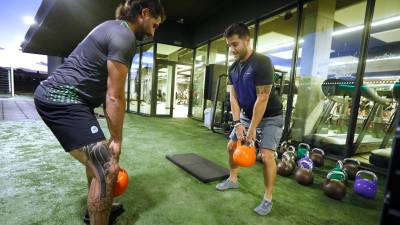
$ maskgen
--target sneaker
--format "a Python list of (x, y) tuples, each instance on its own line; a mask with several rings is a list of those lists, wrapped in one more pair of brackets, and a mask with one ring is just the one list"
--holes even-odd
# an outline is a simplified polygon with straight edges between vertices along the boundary
[(216, 189), (221, 191), (231, 189), (235, 189), (239, 188), (239, 182), (233, 182), (228, 179), (226, 179), (226, 180), (216, 185)]
[(270, 212), (272, 208), (272, 202), (268, 201), (264, 199), (262, 201), (254, 210), (256, 213), (262, 216), (264, 216), (270, 213)]
[[(117, 214), (118, 214), (122, 213), (123, 209), (123, 205), (120, 203), (112, 203), (111, 213), (110, 214), (110, 218), (111, 218)], [(87, 209), (86, 208), (85, 213), (83, 217), (83, 221), (88, 224), (90, 223), (90, 217)]]

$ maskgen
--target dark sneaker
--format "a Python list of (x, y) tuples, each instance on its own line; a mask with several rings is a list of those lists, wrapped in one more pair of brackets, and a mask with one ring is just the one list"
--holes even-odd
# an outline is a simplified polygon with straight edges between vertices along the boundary
[(240, 185), (239, 182), (233, 183), (235, 182), (233, 182), (228, 179), (226, 179), (226, 180), (216, 185), (216, 189), (221, 191), (231, 189), (235, 189), (239, 188)]
[(262, 201), (254, 210), (256, 213), (262, 216), (264, 216), (270, 213), (270, 212), (272, 208), (272, 202), (268, 201), (264, 199)]

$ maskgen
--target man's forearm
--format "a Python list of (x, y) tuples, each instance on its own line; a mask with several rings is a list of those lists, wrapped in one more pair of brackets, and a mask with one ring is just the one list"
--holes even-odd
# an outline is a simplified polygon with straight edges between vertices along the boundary
[(261, 98), (257, 98), (256, 102), (255, 102), (253, 110), (253, 114), (249, 129), (251, 129), (256, 128), (262, 119), (265, 112), (268, 101), (268, 97), (270, 96), (265, 97)]
[(230, 101), (231, 103), (231, 108), (233, 120), (236, 121), (240, 119), (240, 108), (238, 103), (236, 99), (231, 97)]
[(124, 97), (118, 98), (111, 96), (107, 95), (106, 98), (106, 105), (105, 109), (106, 111), (105, 113), (107, 121), (108, 127), (111, 137), (114, 141), (121, 142), (122, 142), (122, 131), (124, 115), (125, 107), (125, 101)]

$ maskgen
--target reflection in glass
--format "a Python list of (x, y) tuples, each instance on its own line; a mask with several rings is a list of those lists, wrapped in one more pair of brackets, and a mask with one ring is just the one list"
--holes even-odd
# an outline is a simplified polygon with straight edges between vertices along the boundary
[(192, 67), (191, 65), (183, 64), (176, 64), (175, 69), (175, 90), (174, 107), (173, 116), (176, 117), (187, 117), (188, 113), (189, 95), (189, 89), (190, 79), (192, 72)]
[(141, 65), (140, 70), (141, 68), (141, 77), (140, 86), (141, 90), (140, 93), (140, 112), (146, 114), (150, 114), (151, 106), (151, 102), (152, 80), (152, 76), (154, 64), (153, 55), (153, 43), (149, 43), (151, 44), (144, 45), (143, 48), (142, 58)]
[[(262, 21), (260, 21), (259, 26), (257, 41), (256, 51), (269, 57), (273, 63), (275, 71), (274, 80), (276, 90), (282, 98), (283, 110), (286, 111), (288, 91), (289, 91), (289, 83), (294, 45), (296, 35), (297, 17), (297, 9), (292, 9), (285, 12)], [(293, 104), (294, 106), (296, 104), (297, 90), (295, 87), (295, 92)]]
[(140, 55), (139, 48), (137, 48), (136, 53), (133, 59), (130, 71), (130, 76), (127, 80), (127, 82), (130, 82), (130, 89), (129, 104), (130, 104), (129, 108), (131, 112), (137, 112), (138, 102), (138, 92), (139, 88), (138, 84), (139, 80), (139, 74), (138, 76), (139, 70), (139, 61)]
[(157, 84), (157, 101), (156, 114), (159, 115), (170, 115), (170, 104), (172, 88), (173, 70), (173, 66), (171, 65), (158, 64), (157, 69), (157, 77), (158, 81)]
[[(355, 29), (363, 23), (366, 4), (365, 0), (352, 1), (318, 0), (304, 6), (301, 35), (299, 42), (296, 84), (298, 91), (297, 102), (293, 111), (291, 135), (292, 139), (299, 142), (305, 141), (314, 146), (319, 147), (330, 153), (341, 155), (346, 155), (346, 140), (352, 93), (354, 89), (354, 81), (357, 65), (346, 64), (357, 59), (360, 51), (360, 45), (362, 30)], [(377, 140), (364, 138), (363, 142), (373, 143)], [(285, 45), (293, 46), (293, 40)], [(367, 92), (363, 96), (368, 96)]]
[(204, 45), (196, 49), (194, 68), (193, 83), (193, 90), (192, 97), (193, 101), (192, 106), (192, 116), (195, 118), (202, 119), (203, 115), (203, 109), (204, 89), (205, 71), (206, 65), (207, 49), (208, 45)]
[[(375, 4), (375, 9), (372, 22), (364, 77), (363, 84), (373, 89), (381, 100), (377, 107), (375, 116), (368, 127), (362, 131), (362, 126), (358, 125), (356, 131), (358, 135), (363, 135), (379, 139), (379, 146), (374, 149), (368, 149), (368, 151), (372, 150), (371, 157), (369, 157), (369, 162), (380, 167), (387, 167), (392, 150), (391, 145), (395, 130), (394, 120), (400, 97), (399, 86), (396, 82), (400, 77), (400, 1), (396, 0), (377, 0)], [(374, 110), (372, 102), (365, 98), (360, 99), (360, 108), (358, 114), (359, 119), (369, 114)], [(375, 160), (377, 156), (381, 159), (379, 163)], [(357, 149), (356, 153), (363, 149)]]

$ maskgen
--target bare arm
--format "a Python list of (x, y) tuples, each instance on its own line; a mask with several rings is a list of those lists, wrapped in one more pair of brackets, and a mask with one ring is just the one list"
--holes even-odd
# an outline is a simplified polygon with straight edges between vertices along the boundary
[(232, 114), (234, 122), (235, 121), (240, 119), (240, 109), (239, 104), (237, 98), (236, 92), (233, 86), (234, 85), (229, 85), (230, 95), (230, 99)]
[(105, 116), (107, 120), (108, 128), (111, 136), (109, 140), (120, 146), (122, 142), (122, 131), (124, 115), (125, 107), (125, 100), (124, 87), (128, 69), (126, 65), (116, 61), (108, 60), (107, 63), (108, 74), (107, 87), (106, 99), (105, 112)]
[(253, 110), (253, 114), (249, 130), (254, 129), (258, 126), (259, 123), (262, 119), (265, 112), (269, 97), (271, 91), (272, 85), (263, 85), (261, 86), (256, 86), (256, 91), (257, 97)]

